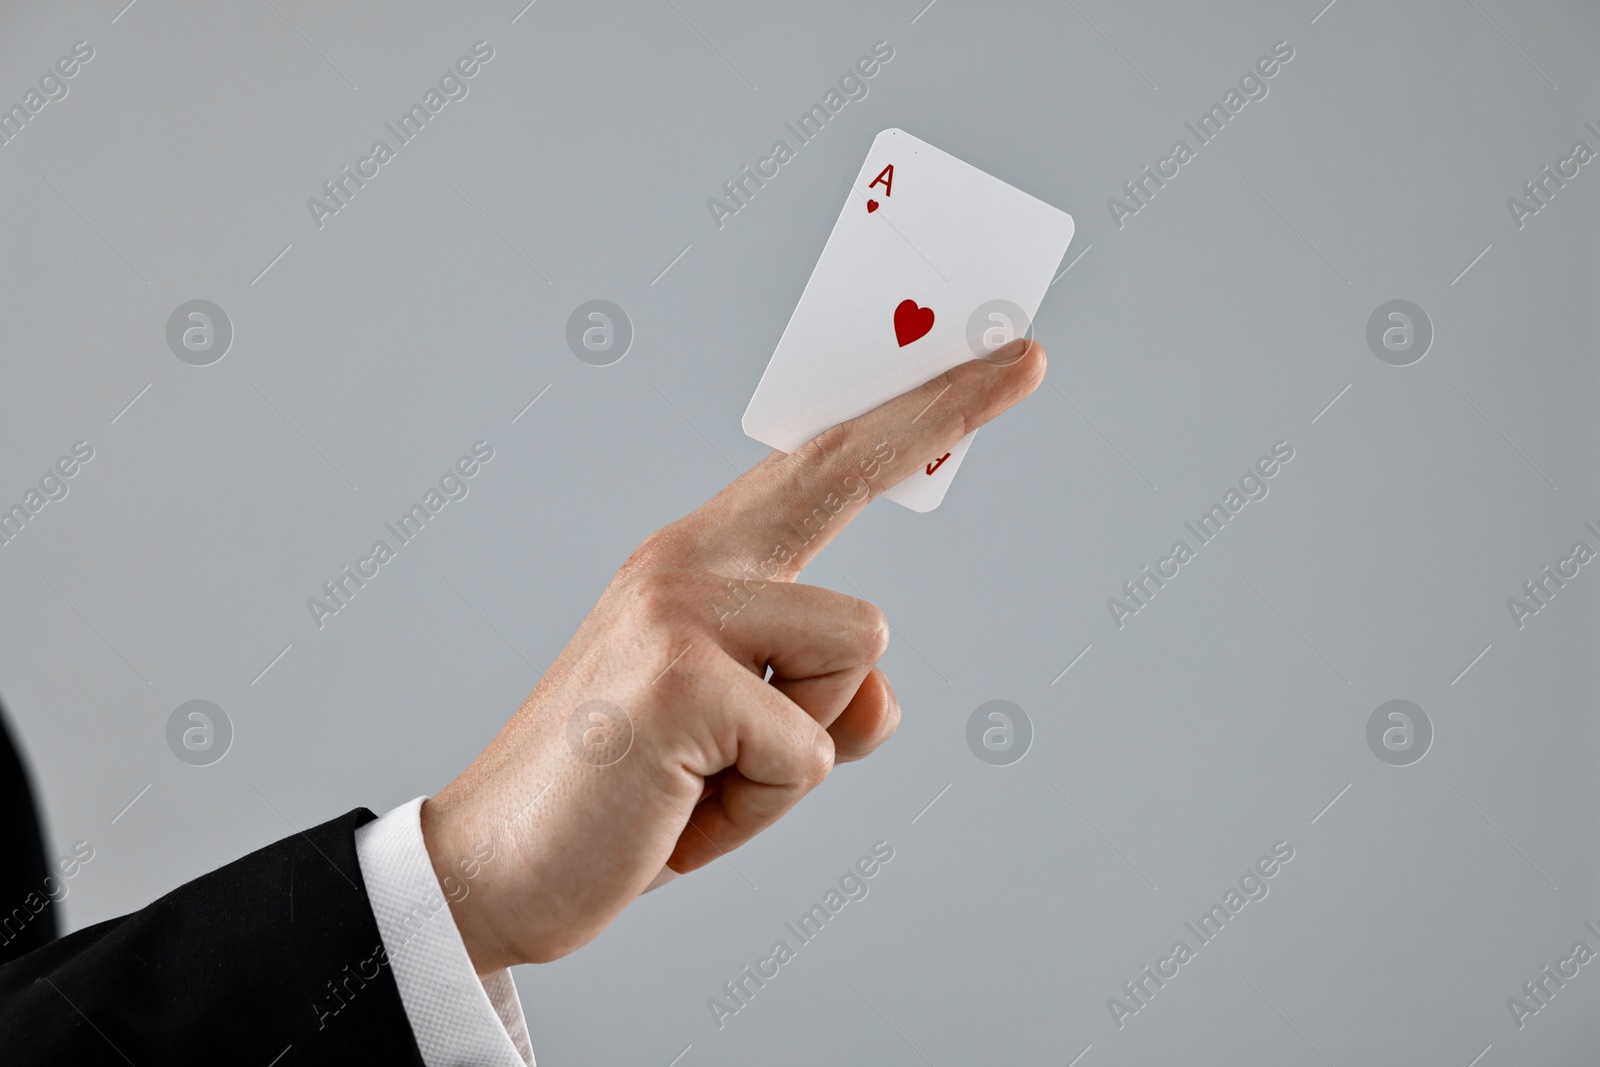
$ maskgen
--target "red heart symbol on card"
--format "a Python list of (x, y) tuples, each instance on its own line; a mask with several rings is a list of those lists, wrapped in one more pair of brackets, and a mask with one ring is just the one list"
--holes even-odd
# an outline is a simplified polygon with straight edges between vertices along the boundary
[(937, 460), (931, 463), (926, 465), (926, 474), (930, 476), (934, 474), (937, 469), (950, 457), (951, 453), (947, 452)]
[(868, 199), (866, 207), (869, 214), (876, 211), (879, 206), (878, 202), (874, 199)]
[(899, 346), (904, 347), (926, 335), (931, 329), (934, 323), (935, 315), (931, 308), (919, 307), (914, 300), (905, 299), (896, 307), (893, 318), (896, 335)]

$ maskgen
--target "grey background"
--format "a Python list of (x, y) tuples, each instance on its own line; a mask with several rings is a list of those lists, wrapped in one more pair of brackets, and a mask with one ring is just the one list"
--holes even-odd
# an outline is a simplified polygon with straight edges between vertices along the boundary
[[(1600, 518), (1595, 498), (1596, 163), (1519, 231), (1504, 202), (1598, 123), (1594, 5), (1476, 0), (1185, 4), (893, 2), (745, 6), (694, 0), (580, 5), (563, 0), (335, 9), (301, 0), (197, 6), (110, 3), (7, 4), (0, 20), (0, 97), (11, 103), (80, 38), (96, 56), (0, 155), (0, 495), (8, 504), (81, 438), (97, 456), (0, 556), (0, 683), (43, 790), (52, 849), (95, 845), (65, 904), (74, 928), (126, 911), (250, 849), (361, 804), (379, 810), (444, 786), (513, 712), (632, 546), (763, 455), (738, 422), (873, 135), (897, 125), (1074, 214), (1079, 232), (1036, 322), (1053, 364), (1041, 392), (982, 434), (942, 509), (922, 517), (880, 502), (808, 571), (808, 580), (873, 598), (896, 626), (886, 663), (906, 711), (899, 736), (870, 762), (843, 768), (784, 823), (730, 858), (641, 900), (586, 950), (516, 974), (541, 1064), (966, 1063), (1566, 1064), (1592, 1060), (1600, 1033), (1600, 963), (1589, 966), (1519, 1032), (1505, 1001), (1598, 924), (1593, 643), (1599, 578), (1584, 571), (1519, 632), (1504, 603)], [(497, 456), (430, 528), (319, 633), (304, 604), (481, 437)], [(1104, 603), (1281, 438), (1296, 456), (1225, 532), (1119, 632)], [(812, 945), (719, 1032), (705, 1004), (879, 838), (897, 855)], [(304, 204), (479, 39), (496, 51), (471, 86), (320, 232)], [(1120, 231), (1105, 203), (1281, 39), (1296, 53), (1256, 101)], [(1296, 858), (1121, 1031), (1105, 1005), (1279, 839)], [(881, 39), (895, 58), (720, 232), (704, 204)], [(636, 329), (628, 357), (608, 368), (580, 363), (563, 342), (568, 313), (597, 296), (624, 306)], [(1395, 297), (1418, 302), (1436, 329), (1427, 358), (1397, 369), (1366, 349), (1367, 315)], [(236, 330), (226, 359), (193, 368), (166, 349), (167, 315), (195, 297), (222, 305)], [(966, 749), (967, 716), (998, 697), (1026, 708), (1036, 733), (1025, 760), (993, 768)], [(1394, 697), (1423, 706), (1436, 735), (1421, 763), (1389, 767), (1366, 748), (1367, 716)], [(166, 718), (188, 699), (215, 700), (235, 725), (226, 759), (190, 767), (166, 749)]]

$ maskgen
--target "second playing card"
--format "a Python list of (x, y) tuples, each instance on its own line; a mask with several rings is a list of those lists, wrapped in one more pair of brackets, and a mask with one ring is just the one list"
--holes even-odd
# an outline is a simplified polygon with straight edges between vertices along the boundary
[[(879, 133), (742, 421), (748, 436), (789, 452), (827, 427), (856, 416), (962, 362), (984, 354), (1027, 329), (1073, 236), (1072, 217), (895, 128)], [(916, 511), (938, 507), (972, 440), (970, 433), (943, 455), (925, 457), (921, 468), (884, 495)]]

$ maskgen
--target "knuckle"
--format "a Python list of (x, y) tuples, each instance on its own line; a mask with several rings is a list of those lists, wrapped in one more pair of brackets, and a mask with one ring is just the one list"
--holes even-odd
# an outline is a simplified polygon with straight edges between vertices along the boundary
[(835, 746), (832, 738), (826, 731), (818, 726), (800, 759), (799, 769), (801, 786), (807, 791), (814, 789), (825, 780), (833, 768), (836, 756)]
[(708, 655), (711, 651), (704, 641), (681, 636), (656, 642), (647, 654), (648, 666), (645, 678), (649, 690), (659, 702), (656, 712), (662, 722), (673, 724), (675, 730), (700, 720), (702, 711), (693, 695), (704, 690), (702, 682), (715, 668)]
[(952, 368), (941, 373), (924, 384), (923, 389), (935, 396), (946, 395), (951, 389), (957, 385), (956, 369)]
[(890, 628), (885, 613), (875, 605), (863, 600), (856, 602), (856, 627), (862, 652), (866, 662), (875, 663), (887, 652), (890, 639)]
[(632, 580), (658, 566), (665, 555), (665, 547), (662, 531), (656, 531), (645, 538), (630, 554), (619, 569), (618, 576), (622, 578)]
[(698, 518), (700, 510), (664, 526), (648, 535), (629, 556), (622, 569), (625, 574), (649, 569), (688, 570), (703, 566), (712, 543), (705, 523)]
[(968, 394), (967, 373), (961, 364), (932, 378), (921, 387), (922, 393), (926, 398), (917, 419), (926, 418), (936, 423), (938, 416), (951, 415), (963, 409), (963, 397)]
[(686, 606), (686, 581), (684, 575), (671, 570), (652, 569), (641, 572), (631, 583), (628, 590), (629, 609), (641, 623), (652, 629), (671, 626), (683, 617)]
[(846, 422), (834, 425), (799, 447), (793, 454), (794, 461), (803, 466), (825, 465), (836, 461), (845, 451), (852, 437), (850, 423)]

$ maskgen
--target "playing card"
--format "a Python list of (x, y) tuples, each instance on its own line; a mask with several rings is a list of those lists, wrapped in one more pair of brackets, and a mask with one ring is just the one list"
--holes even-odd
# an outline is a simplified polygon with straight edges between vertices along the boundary
[[(741, 422), (748, 436), (789, 452), (830, 426), (863, 413), (962, 362), (985, 354), (1027, 331), (1074, 233), (1071, 216), (900, 130), (890, 128), (876, 136), (848, 198)], [(970, 433), (943, 455), (925, 457), (922, 467), (884, 495), (917, 512), (938, 507), (973, 438)]]

